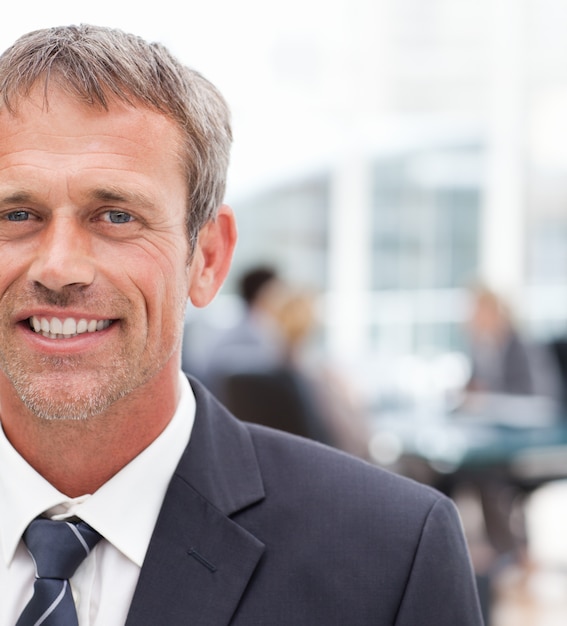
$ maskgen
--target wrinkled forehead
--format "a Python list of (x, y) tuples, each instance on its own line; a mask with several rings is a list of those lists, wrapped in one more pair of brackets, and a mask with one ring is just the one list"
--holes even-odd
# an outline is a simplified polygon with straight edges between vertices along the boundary
[(63, 150), (66, 142), (72, 142), (74, 149), (81, 138), (87, 148), (98, 137), (99, 142), (109, 138), (120, 136), (135, 142), (140, 138), (140, 149), (146, 149), (150, 158), (153, 151), (168, 152), (173, 158), (172, 164), (185, 171), (185, 152), (182, 132), (177, 123), (165, 114), (138, 101), (127, 102), (108, 94), (105, 107), (99, 102), (87, 102), (59, 86), (54, 80), (48, 87), (42, 83), (35, 84), (28, 94), (18, 96), (15, 108), (0, 107), (0, 149), (8, 147), (16, 136), (22, 138), (27, 137), (30, 145), (43, 146), (47, 142)]
[(158, 184), (170, 185), (186, 198), (186, 177), (179, 158), (179, 129), (169, 118), (150, 109), (134, 107), (114, 102), (107, 110), (81, 103), (64, 93), (54, 92), (50, 95), (48, 108), (44, 106), (42, 94), (32, 93), (26, 100), (22, 100), (16, 112), (0, 110), (0, 177), (3, 184), (31, 185), (30, 176), (40, 179), (43, 172), (50, 172), (53, 180), (64, 175), (69, 181), (87, 177), (105, 184), (120, 185), (122, 181), (151, 180)]

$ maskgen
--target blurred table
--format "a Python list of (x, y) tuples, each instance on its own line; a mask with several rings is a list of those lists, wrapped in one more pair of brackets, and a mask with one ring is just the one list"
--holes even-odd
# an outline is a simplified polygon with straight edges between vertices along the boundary
[[(567, 419), (555, 404), (544, 398), (494, 395), (484, 396), (476, 395), (449, 412), (440, 402), (416, 403), (413, 409), (382, 412), (376, 416), (374, 433), (370, 445), (371, 453), (376, 462), (397, 472), (433, 486), (452, 497), (463, 487), (474, 487), (480, 498), (485, 528), (490, 546), (495, 549), (487, 562), (484, 551), (471, 550), (485, 623), (490, 623), (493, 590), (492, 580), (501, 557), (518, 554), (516, 540), (509, 526), (512, 504), (543, 484), (567, 477)], [(510, 495), (509, 508), (502, 507), (501, 486)], [(497, 492), (486, 488), (495, 484)]]
[[(557, 407), (544, 398), (494, 395), (479, 396), (457, 410), (445, 411), (441, 408), (423, 406), (416, 410), (396, 411), (381, 414), (375, 419), (374, 432), (371, 443), (371, 453), (377, 463), (398, 469), (426, 482), (436, 483), (454, 476), (462, 478), (497, 469), (526, 488), (531, 489), (551, 480), (567, 477), (567, 417), (563, 416)], [(412, 475), (416, 472), (430, 473), (429, 479)]]

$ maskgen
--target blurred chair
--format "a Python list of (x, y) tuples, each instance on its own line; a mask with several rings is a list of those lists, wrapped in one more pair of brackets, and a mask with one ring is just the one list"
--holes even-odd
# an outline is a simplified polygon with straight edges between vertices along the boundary
[(553, 339), (549, 343), (549, 348), (550, 352), (554, 358), (556, 363), (559, 376), (560, 386), (560, 396), (561, 406), (564, 415), (567, 414), (567, 337), (558, 337)]
[(266, 371), (237, 372), (229, 375), (223, 380), (220, 389), (220, 398), (236, 417), (243, 420), (264, 425), (332, 445), (331, 437), (312, 397), (312, 393), (300, 376), (292, 368), (282, 367)]

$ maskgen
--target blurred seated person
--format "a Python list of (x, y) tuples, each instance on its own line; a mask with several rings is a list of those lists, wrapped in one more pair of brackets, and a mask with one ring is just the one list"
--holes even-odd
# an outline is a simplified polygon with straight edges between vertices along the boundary
[(244, 273), (239, 282), (239, 293), (244, 305), (244, 315), (235, 326), (225, 331), (212, 343), (204, 369), (206, 383), (236, 415), (325, 443), (361, 458), (368, 458), (368, 426), (352, 392), (334, 369), (319, 359), (315, 362), (307, 358), (307, 346), (318, 328), (315, 297), (310, 292), (290, 284), (269, 267), (256, 266)]
[(289, 286), (272, 267), (260, 265), (249, 268), (239, 279), (239, 293), (243, 306), (242, 316), (236, 324), (218, 335), (212, 342), (200, 365), (201, 375), (207, 385), (237, 417), (331, 445), (335, 444), (313, 397), (312, 390), (290, 361), (286, 333), (282, 327), (281, 309), (289, 294)]
[[(202, 357), (200, 368), (202, 378), (207, 386), (216, 394), (220, 394), (222, 381), (233, 372), (248, 371), (262, 371), (279, 366), (284, 358), (284, 344), (279, 327), (275, 319), (273, 294), (283, 283), (276, 270), (270, 266), (260, 265), (249, 269), (240, 278), (238, 284), (238, 294), (243, 305), (243, 313), (237, 324), (220, 333), (213, 341), (210, 347)], [(272, 290), (268, 291), (270, 285)]]
[(481, 285), (472, 289), (472, 310), (467, 326), (468, 343), (471, 366), (471, 374), (467, 389), (468, 393), (532, 396), (543, 396), (555, 400), (559, 394), (559, 384), (558, 373), (551, 355), (543, 344), (528, 341), (521, 335), (505, 302), (495, 291)]
[[(544, 345), (526, 340), (521, 334), (506, 303), (497, 293), (482, 285), (477, 285), (472, 291), (471, 312), (466, 329), (468, 334), (471, 366), (471, 374), (461, 409), (463, 414), (482, 417), (499, 423), (504, 418), (509, 425), (529, 423), (547, 423), (550, 416), (555, 416), (558, 394), (558, 375), (551, 356)], [(481, 501), (487, 538), (496, 555), (522, 559), (525, 550), (525, 535), (523, 515), (523, 498), (525, 493), (504, 468), (494, 468), (476, 476), (472, 481)], [(449, 479), (442, 490), (451, 495), (458, 488), (463, 487), (462, 478), (457, 475)]]
[(317, 333), (319, 325), (315, 295), (311, 291), (288, 285), (284, 288), (275, 289), (270, 287), (273, 303), (272, 309), (284, 342), (284, 356), (287, 362), (308, 387), (328, 432), (332, 445), (353, 455), (369, 460), (369, 451), (370, 427), (368, 418), (357, 393), (343, 372), (326, 358), (319, 355), (317, 350), (309, 351), (310, 343)]

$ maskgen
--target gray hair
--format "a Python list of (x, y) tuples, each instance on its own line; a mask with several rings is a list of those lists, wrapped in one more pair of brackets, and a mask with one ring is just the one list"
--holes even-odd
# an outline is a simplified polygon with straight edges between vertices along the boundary
[(215, 217), (224, 195), (232, 134), (228, 106), (219, 91), (199, 73), (181, 63), (161, 43), (150, 43), (137, 36), (114, 29), (89, 25), (70, 25), (37, 30), (22, 36), (0, 56), (0, 104), (13, 114), (17, 113), (18, 105), (42, 80), (46, 102), (50, 82), (82, 102), (109, 109), (109, 99), (115, 98), (132, 106), (143, 105), (164, 114), (176, 122), (182, 132), (184, 162), (188, 191), (187, 228), (191, 251), (202, 226)]

